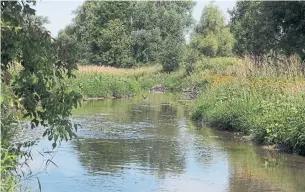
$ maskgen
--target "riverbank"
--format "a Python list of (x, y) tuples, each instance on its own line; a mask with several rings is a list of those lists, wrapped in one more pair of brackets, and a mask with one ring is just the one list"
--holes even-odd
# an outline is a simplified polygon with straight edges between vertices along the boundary
[[(247, 58), (240, 63), (235, 65), (229, 66), (220, 73), (210, 74), (203, 77), (209, 81), (205, 89), (199, 96), (194, 103), (192, 111), (192, 117), (194, 120), (206, 122), (207, 124), (218, 128), (224, 130), (241, 132), (246, 135), (250, 135), (257, 144), (281, 146), (289, 151), (301, 155), (305, 155), (305, 109), (304, 94), (305, 82), (303, 74), (301, 72), (302, 63), (295, 57), (285, 58), (281, 63), (272, 63), (268, 65), (265, 63), (254, 64), (253, 61)], [(284, 64), (289, 66), (287, 71), (282, 66)]]
[[(113, 97), (118, 98), (132, 96), (138, 94), (144, 90), (150, 90), (153, 86), (162, 87), (163, 91), (178, 93), (185, 99), (189, 99), (194, 100), (192, 107), (192, 119), (198, 121), (202, 121), (214, 127), (224, 130), (240, 132), (251, 137), (256, 143), (266, 145), (277, 145), (284, 146), (291, 152), (303, 155), (305, 154), (305, 105), (304, 98), (305, 82), (303, 74), (301, 70), (302, 64), (300, 60), (296, 57), (284, 58), (280, 62), (272, 60), (270, 61), (262, 61), (258, 65), (250, 58), (241, 59), (235, 58), (202, 58), (190, 67), (183, 67), (178, 71), (170, 73), (163, 73), (160, 67), (157, 66), (144, 69), (120, 69), (85, 71), (83, 69), (78, 72), (77, 80), (72, 83), (74, 88), (79, 87), (80, 92), (85, 95), (85, 99), (97, 97)], [(284, 70), (288, 66), (289, 70)]]
[[(303, 177), (305, 169), (305, 158), (299, 156), (267, 150), (261, 148), (239, 139), (241, 135), (231, 133), (204, 126), (189, 119), (189, 107), (178, 103), (174, 93), (150, 93), (145, 100), (139, 95), (129, 99), (107, 99), (100, 101), (83, 102), (83, 106), (72, 112), (72, 121), (81, 123), (82, 127), (78, 131), (79, 140), (74, 140), (67, 142), (63, 142), (60, 148), (56, 149), (56, 156), (53, 160), (59, 168), (51, 164), (47, 173), (41, 173), (39, 177), (43, 191), (52, 191), (57, 183), (57, 188), (63, 191), (72, 187), (72, 191), (97, 190), (101, 188), (111, 191), (119, 190), (124, 191), (140, 191), (144, 188), (142, 184), (143, 178), (151, 184), (145, 185), (145, 190), (152, 191), (158, 187), (160, 191), (164, 190), (165, 181), (171, 180), (171, 187), (175, 187), (177, 191), (181, 190), (181, 177), (190, 182), (197, 180), (186, 187), (189, 188), (209, 188), (218, 189), (222, 191), (229, 188), (235, 191), (245, 191), (250, 183), (253, 190), (260, 191), (268, 189), (275, 191), (304, 191)], [(37, 152), (49, 145), (46, 138), (34, 147), (34, 162), (30, 165), (40, 165), (41, 155)], [(72, 177), (68, 177), (64, 174), (72, 170), (77, 170)], [(76, 180), (82, 181), (76, 188), (73, 184)], [(37, 181), (33, 180), (33, 186), (37, 186)], [(36, 132), (37, 136), (41, 136), (42, 132)], [(72, 166), (67, 166), (67, 158)], [(117, 185), (113, 185), (113, 181), (119, 181)]]

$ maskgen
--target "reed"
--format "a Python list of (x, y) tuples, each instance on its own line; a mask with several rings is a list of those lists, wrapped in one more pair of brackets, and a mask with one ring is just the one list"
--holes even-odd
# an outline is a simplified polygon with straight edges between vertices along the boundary
[(297, 55), (287, 56), (283, 56), (281, 55), (277, 57), (273, 57), (263, 56), (261, 57), (245, 56), (242, 61), (243, 62), (237, 63), (230, 68), (228, 68), (228, 72), (237, 75), (235, 76), (252, 77), (279, 77), (292, 78), (305, 77), (305, 61), (302, 61)]
[(206, 81), (206, 88), (196, 100), (192, 108), (192, 119), (203, 121), (211, 125), (222, 129), (241, 132), (251, 135), (254, 140), (260, 143), (282, 145), (293, 152), (300, 154), (305, 155), (305, 96), (304, 61), (301, 61), (297, 56), (273, 58), (254, 58), (249, 56), (232, 65), (229, 64), (222, 66), (220, 71), (219, 66), (213, 66), (209, 68), (205, 68), (193, 74), (193, 79), (201, 79), (201, 81)]

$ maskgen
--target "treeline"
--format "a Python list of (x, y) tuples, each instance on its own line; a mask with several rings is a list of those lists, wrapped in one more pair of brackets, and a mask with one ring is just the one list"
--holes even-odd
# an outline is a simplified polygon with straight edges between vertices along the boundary
[(78, 51), (77, 57), (81, 63), (87, 64), (104, 65), (119, 67), (130, 67), (134, 66), (138, 63), (153, 63), (161, 61), (166, 64), (169, 57), (172, 58), (172, 61), (177, 63), (171, 67), (177, 67), (181, 56), (182, 49), (181, 45), (185, 44), (185, 36), (192, 23), (192, 10), (194, 3), (190, 1), (172, 2), (159, 1), (157, 2), (119, 2), (87, 1), (75, 11), (76, 15), (72, 23), (59, 33), (59, 38), (68, 40), (75, 41)]
[[(190, 59), (202, 55), (210, 57), (239, 55), (240, 56), (246, 55), (259, 56), (270, 54), (274, 55), (281, 54), (289, 55), (297, 54), (304, 59), (305, 25), (304, 16), (305, 2), (261, 2), (243, 1), (237, 2), (235, 7), (230, 12), (230, 21), (226, 25), (224, 17), (217, 5), (211, 3), (204, 8), (199, 22), (195, 24), (191, 14), (195, 3), (190, 1), (170, 1), (164, 2), (160, 1), (140, 2), (95, 2), (87, 1), (76, 10), (73, 22), (60, 32), (58, 38), (67, 42), (74, 42), (76, 57), (81, 64), (104, 65), (118, 67), (132, 67), (143, 64), (161, 63), (165, 71), (175, 71), (180, 65), (189, 63)], [(190, 43), (186, 41), (186, 34), (191, 34)]]
[(305, 53), (305, 2), (299, 1), (280, 1), (282, 2), (272, 1), (255, 2), (249, 1), (241, 1), (236, 4), (234, 9), (230, 11), (231, 18), (230, 25), (230, 29), (236, 40), (234, 51), (239, 54), (252, 54), (257, 56), (272, 52), (288, 55), (297, 54), (304, 59)]

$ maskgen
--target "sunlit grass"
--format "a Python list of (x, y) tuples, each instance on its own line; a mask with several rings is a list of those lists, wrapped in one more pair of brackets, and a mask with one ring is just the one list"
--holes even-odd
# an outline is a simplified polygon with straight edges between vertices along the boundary
[(204, 120), (214, 126), (224, 129), (234, 131), (240, 131), (252, 135), (256, 141), (267, 144), (277, 144), (286, 146), (290, 150), (300, 154), (305, 154), (305, 81), (304, 74), (302, 70), (303, 62), (295, 56), (283, 57), (278, 60), (271, 60), (259, 63), (248, 57), (235, 64), (223, 66), (220, 71), (219, 66), (215, 66), (208, 64), (208, 69), (203, 66), (202, 71), (194, 73), (193, 79), (201, 80), (207, 82), (207, 88), (196, 101), (193, 107), (192, 118), (199, 120)]
[[(78, 66), (78, 70), (76, 73), (76, 79), (70, 80), (71, 87), (81, 93), (85, 98), (108, 97), (116, 97), (114, 98), (127, 97), (132, 96), (141, 91), (141, 87), (145, 84), (138, 79), (142, 77), (147, 77), (153, 74), (159, 73), (161, 70), (161, 66), (156, 65), (154, 66), (145, 67), (133, 68), (135, 69), (118, 68), (103, 66)], [(147, 78), (146, 81), (150, 81)]]
[(162, 67), (157, 65), (153, 66), (143, 67), (129, 69), (127, 68), (118, 68), (106, 66), (96, 66), (89, 65), (85, 66), (78, 66), (78, 72), (83, 73), (102, 73), (119, 76), (140, 76), (153, 73), (157, 73), (157, 72), (161, 71)]

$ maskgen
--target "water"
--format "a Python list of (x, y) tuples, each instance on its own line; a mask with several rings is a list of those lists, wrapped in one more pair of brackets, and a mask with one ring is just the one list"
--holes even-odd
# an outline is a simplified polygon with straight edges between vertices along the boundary
[[(252, 145), (229, 133), (217, 131), (190, 121), (188, 105), (179, 104), (171, 95), (161, 94), (150, 94), (146, 99), (140, 98), (116, 100), (95, 101), (84, 103), (82, 108), (74, 111), (73, 121), (80, 123), (83, 127), (78, 131), (79, 139), (64, 143), (52, 153), (41, 153), (45, 156), (39, 155), (37, 151), (44, 152), (50, 150), (52, 144), (42, 139), (33, 150), (35, 161), (30, 164), (32, 172), (45, 171), (38, 175), (43, 191), (49, 192), (120, 191), (229, 191), (237, 192), (252, 191), (305, 191), (304, 177), (305, 173), (305, 158), (298, 156), (270, 151)], [(34, 178), (27, 182), (27, 186), (38, 188), (37, 180)], [(50, 163), (44, 171), (46, 162), (50, 157), (57, 166)]]

